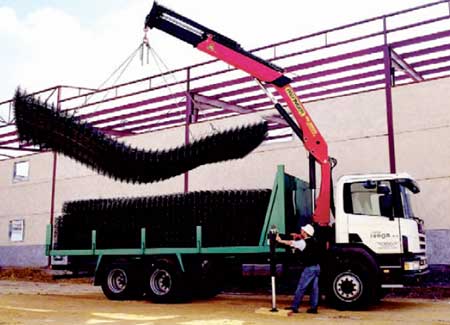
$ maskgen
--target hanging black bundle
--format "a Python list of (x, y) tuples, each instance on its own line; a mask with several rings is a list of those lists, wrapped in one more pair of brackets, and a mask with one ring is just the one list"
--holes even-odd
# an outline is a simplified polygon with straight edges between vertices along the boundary
[(208, 136), (186, 145), (163, 151), (141, 150), (117, 141), (87, 123), (83, 122), (78, 118), (59, 111), (18, 90), (14, 99), (14, 106), (19, 140), (59, 152), (84, 164), (100, 173), (122, 181), (137, 183), (146, 183), (163, 180), (183, 173), (205, 164), (234, 159), (242, 158), (258, 146), (264, 139), (268, 130), (267, 122), (237, 128)]
[(97, 236), (97, 248), (136, 248), (140, 247), (141, 228), (146, 228), (146, 241), (147, 247), (192, 247), (196, 245), (196, 225), (202, 226), (202, 245), (206, 247), (217, 246), (245, 246), (258, 245), (271, 193), (271, 190), (245, 190), (233, 191), (203, 191), (148, 197), (126, 198), (96, 199), (66, 202), (63, 207), (63, 215), (57, 218), (55, 222), (55, 249), (89, 249), (91, 245), (91, 231), (95, 229)]

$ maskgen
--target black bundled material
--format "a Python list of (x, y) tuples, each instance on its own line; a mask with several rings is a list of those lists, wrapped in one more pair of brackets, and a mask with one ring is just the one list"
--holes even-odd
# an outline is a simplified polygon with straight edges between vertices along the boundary
[(63, 214), (56, 218), (54, 236), (54, 249), (91, 249), (91, 232), (96, 229), (96, 244), (98, 249), (122, 248), (140, 248), (141, 229), (146, 228), (146, 246), (150, 248), (169, 247), (196, 247), (196, 225), (202, 226), (202, 243), (203, 247), (224, 246), (237, 246), (258, 245), (270, 197), (271, 190), (242, 190), (240, 191), (203, 191), (161, 196), (128, 198), (96, 199), (66, 202), (63, 207)]
[(205, 164), (241, 158), (245, 156), (258, 146), (265, 139), (268, 129), (267, 123), (265, 122), (224, 131), (203, 138), (186, 145), (166, 150), (146, 150), (138, 149), (115, 140), (91, 125), (82, 121), (77, 117), (58, 110), (18, 90), (14, 99), (14, 106), (17, 128), (20, 141), (51, 149), (78, 161), (102, 174), (121, 181), (137, 183), (148, 183), (167, 179), (178, 175)]

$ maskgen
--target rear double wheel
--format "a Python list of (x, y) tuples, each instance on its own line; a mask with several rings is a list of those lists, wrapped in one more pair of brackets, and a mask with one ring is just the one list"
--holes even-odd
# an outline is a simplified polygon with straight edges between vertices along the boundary
[(108, 299), (113, 300), (121, 300), (134, 299), (138, 297), (140, 292), (140, 284), (136, 275), (134, 271), (130, 265), (122, 264), (115, 265), (110, 265), (105, 268), (102, 279), (101, 283), (101, 287), (103, 292)]
[(178, 302), (189, 298), (187, 292), (187, 284), (184, 280), (183, 274), (177, 265), (170, 260), (159, 260), (152, 264), (147, 273), (146, 282), (146, 292), (148, 299), (154, 302), (159, 303)]

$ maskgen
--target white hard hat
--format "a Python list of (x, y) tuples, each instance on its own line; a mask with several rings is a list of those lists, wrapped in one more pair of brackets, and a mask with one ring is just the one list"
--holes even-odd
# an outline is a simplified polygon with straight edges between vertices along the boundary
[(304, 231), (310, 236), (312, 237), (314, 234), (314, 229), (312, 225), (308, 224), (300, 228)]

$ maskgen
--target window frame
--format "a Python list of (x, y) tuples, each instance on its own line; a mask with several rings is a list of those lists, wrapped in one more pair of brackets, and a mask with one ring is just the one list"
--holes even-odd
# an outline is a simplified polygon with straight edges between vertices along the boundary
[[(20, 242), (24, 242), (25, 238), (25, 219), (23, 218), (19, 219), (13, 219), (9, 221), (8, 232), (8, 234), (9, 242), (13, 242), (15, 243)], [(13, 224), (19, 222), (21, 223), (21, 226), (20, 239), (13, 239), (13, 234), (14, 227), (13, 229)]]
[[(28, 160), (22, 160), (14, 162), (13, 169), (13, 183), (17, 183), (27, 181), (30, 179), (30, 161)], [(18, 171), (17, 165), (24, 164), (27, 163), (26, 176), (18, 175), (17, 171)]]

